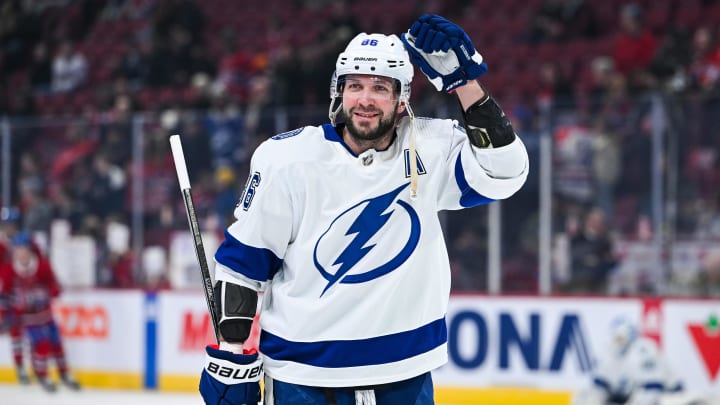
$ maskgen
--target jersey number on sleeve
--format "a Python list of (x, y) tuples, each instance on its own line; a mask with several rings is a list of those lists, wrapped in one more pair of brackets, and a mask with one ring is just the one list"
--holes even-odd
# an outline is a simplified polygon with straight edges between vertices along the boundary
[(261, 180), (261, 176), (259, 172), (254, 172), (248, 179), (246, 183), (244, 193), (243, 191), (242, 197), (239, 204), (242, 204), (243, 209), (246, 211), (248, 210), (252, 202), (256, 192), (257, 187), (258, 187)]

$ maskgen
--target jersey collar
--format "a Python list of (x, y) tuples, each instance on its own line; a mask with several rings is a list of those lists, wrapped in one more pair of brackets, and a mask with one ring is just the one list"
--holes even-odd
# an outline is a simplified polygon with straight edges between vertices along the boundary
[[(324, 136), (326, 140), (340, 143), (353, 157), (357, 157), (360, 155), (355, 154), (344, 141), (340, 135), (340, 131), (344, 129), (344, 124), (340, 123), (336, 127), (329, 123), (327, 123), (322, 125)], [(397, 132), (397, 128), (395, 128), (396, 133), (388, 147), (384, 149), (376, 151), (383, 160), (387, 160), (393, 155), (396, 148)]]

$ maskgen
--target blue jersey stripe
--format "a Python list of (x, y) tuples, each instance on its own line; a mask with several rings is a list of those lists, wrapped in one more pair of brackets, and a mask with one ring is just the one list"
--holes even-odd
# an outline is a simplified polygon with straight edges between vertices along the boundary
[(472, 207), (496, 201), (480, 194), (472, 188), (466, 180), (461, 161), (462, 153), (459, 153), (455, 165), (455, 175), (457, 184), (462, 194), (460, 200), (460, 204), (464, 207)]
[(318, 367), (333, 368), (353, 367), (385, 364), (410, 358), (427, 352), (447, 342), (446, 319), (442, 318), (413, 330), (371, 338), (354, 340), (342, 340), (311, 342), (297, 342), (284, 339), (265, 331), (261, 331), (260, 344), (260, 351), (265, 355), (275, 360), (290, 361)]
[(214, 255), (217, 262), (247, 277), (260, 282), (264, 282), (271, 279), (280, 268), (283, 261), (274, 254), (271, 250), (264, 248), (258, 248), (246, 245), (236, 239), (227, 231), (225, 231), (225, 239)]
[(645, 382), (642, 386), (643, 389), (648, 390), (662, 391), (666, 389), (663, 382), (659, 381), (647, 381), (649, 382)]

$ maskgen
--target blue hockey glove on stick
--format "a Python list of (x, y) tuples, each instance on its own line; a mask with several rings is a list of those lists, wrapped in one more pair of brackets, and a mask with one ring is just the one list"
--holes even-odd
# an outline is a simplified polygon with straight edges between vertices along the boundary
[(459, 26), (440, 16), (425, 14), (412, 24), (407, 33), (403, 33), (401, 37), (413, 63), (421, 69), (438, 91), (452, 92), (456, 88), (467, 83), (468, 80), (473, 80), (485, 73), (488, 69), (482, 57), (475, 49), (469, 37)]
[(238, 354), (218, 349), (216, 345), (206, 346), (206, 358), (205, 367), (201, 375), (199, 390), (206, 405), (257, 405), (261, 399), (259, 382), (263, 374), (262, 362), (255, 351)]

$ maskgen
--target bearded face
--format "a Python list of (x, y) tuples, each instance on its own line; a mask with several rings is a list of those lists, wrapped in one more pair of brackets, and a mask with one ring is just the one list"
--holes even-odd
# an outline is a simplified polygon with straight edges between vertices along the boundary
[[(353, 107), (348, 110), (343, 109), (343, 113), (347, 129), (351, 136), (358, 140), (367, 141), (377, 140), (389, 132), (394, 128), (397, 116), (397, 103), (387, 114), (383, 111), (375, 108), (365, 108), (358, 106)], [(372, 118), (377, 118), (377, 124)]]

